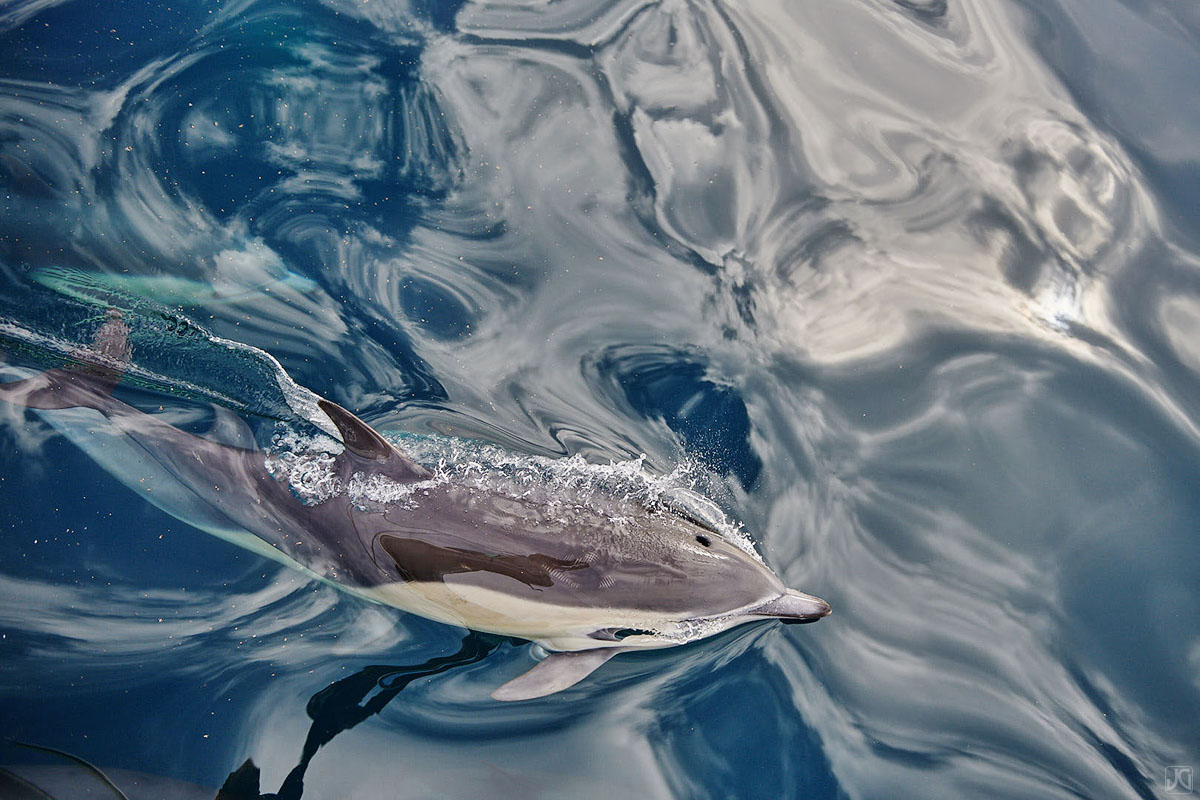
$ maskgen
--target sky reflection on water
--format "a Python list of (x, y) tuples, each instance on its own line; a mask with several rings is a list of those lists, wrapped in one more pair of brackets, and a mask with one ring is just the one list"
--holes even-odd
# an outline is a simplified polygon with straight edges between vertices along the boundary
[[(407, 688), (377, 717), (336, 738), (314, 758), (306, 783), (311, 796), (716, 797), (1163, 797), (1168, 765), (1200, 765), (1200, 501), (1200, 235), (1198, 207), (1200, 20), (1187, 2), (563, 2), (552, 4), (395, 2), (116, 4), (23, 0), (0, 9), (0, 347), (26, 368), (85, 340), (94, 306), (50, 289), (50, 267), (97, 272), (112, 290), (147, 299), (135, 362), (162, 405), (182, 418), (223, 391), (265, 417), (287, 412), (264, 364), (180, 331), (177, 318), (272, 354), (295, 381), (387, 429), (456, 432), (533, 454), (631, 459), (663, 474), (690, 460), (710, 471), (705, 488), (748, 529), (773, 569), (832, 602), (836, 614), (816, 626), (765, 626), (665, 653), (618, 659), (565, 696), (499, 708), (486, 693), (529, 655), (507, 646), (479, 663)], [(271, 790), (295, 763), (309, 723), (304, 703), (328, 684), (373, 663), (415, 664), (457, 649), (462, 632), (356, 602), (202, 535), (144, 505), (37, 419), (4, 406), (0, 560), (2, 731), (112, 764), (214, 785), (251, 755)]]

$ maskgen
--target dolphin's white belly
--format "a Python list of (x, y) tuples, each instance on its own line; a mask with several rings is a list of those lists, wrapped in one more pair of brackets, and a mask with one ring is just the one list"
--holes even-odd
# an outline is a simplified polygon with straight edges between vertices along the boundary
[(355, 590), (375, 601), (437, 621), (485, 632), (528, 639), (556, 652), (612, 647), (662, 648), (681, 643), (656, 637), (633, 635), (618, 641), (599, 640), (588, 635), (600, 629), (611, 627), (660, 630), (673, 623), (663, 617), (644, 610), (603, 607), (580, 607), (540, 602), (484, 587), (452, 582), (452, 575), (444, 582), (393, 582)]

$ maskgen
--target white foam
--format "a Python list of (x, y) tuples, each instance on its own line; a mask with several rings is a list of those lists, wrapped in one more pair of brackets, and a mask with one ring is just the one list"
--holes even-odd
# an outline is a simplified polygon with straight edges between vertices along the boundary
[(645, 456), (602, 464), (592, 464), (579, 455), (558, 459), (517, 453), (479, 441), (432, 435), (402, 434), (390, 437), (400, 450), (433, 472), (431, 479), (415, 483), (399, 483), (381, 475), (357, 472), (344, 482), (333, 473), (334, 456), (341, 446), (329, 438), (303, 436), (286, 427), (274, 437), (266, 465), (273, 475), (288, 482), (296, 496), (306, 503), (319, 503), (344, 495), (359, 508), (412, 507), (421, 491), (449, 482), (463, 490), (535, 502), (567, 524), (582, 511), (607, 517), (618, 528), (628, 528), (627, 523), (647, 513), (680, 515), (698, 522), (760, 562), (760, 557), (748, 535), (711, 500), (693, 489), (701, 475), (700, 468), (687, 462), (666, 475), (654, 475), (645, 468)]
[(322, 436), (303, 436), (289, 429), (281, 429), (273, 438), (271, 448), (264, 460), (264, 465), (273, 477), (287, 482), (297, 498), (309, 505), (319, 504), (344, 493), (345, 487), (334, 471), (334, 463), (339, 447), (334, 441)]
[(414, 497), (422, 491), (442, 482), (440, 478), (412, 483), (401, 483), (378, 474), (368, 474), (358, 471), (351, 478), (347, 487), (347, 496), (358, 508), (370, 508), (376, 506), (385, 506), (411, 508), (414, 504)]
[(725, 539), (761, 562), (752, 542), (739, 525), (730, 520), (713, 501), (693, 490), (701, 475), (698, 465), (685, 462), (667, 475), (655, 475), (645, 468), (645, 456), (606, 464), (592, 464), (578, 454), (565, 459), (520, 454), (478, 441), (446, 437), (403, 434), (394, 438), (394, 443), (411, 457), (429, 467), (439, 480), (520, 499), (536, 497), (551, 508), (559, 507), (569, 513), (569, 506), (580, 505), (607, 516), (617, 523), (644, 513), (680, 513), (712, 529)]

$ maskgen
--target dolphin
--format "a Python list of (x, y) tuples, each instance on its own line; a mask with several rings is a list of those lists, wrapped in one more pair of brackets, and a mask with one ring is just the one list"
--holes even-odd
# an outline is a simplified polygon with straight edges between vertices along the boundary
[[(101, 769), (80, 756), (52, 747), (11, 740), (15, 746), (56, 756), (70, 762), (70, 766), (30, 765), (0, 765), (0, 797), (4, 800), (84, 800), (101, 796), (125, 800), (229, 800), (262, 800), (261, 793), (232, 793), (223, 789), (219, 792), (169, 778), (121, 769)], [(244, 765), (227, 783), (236, 784), (236, 779), (251, 772)]]
[(185, 522), (277, 560), (353, 594), (447, 624), (533, 641), (550, 653), (538, 665), (496, 689), (491, 697), (505, 702), (545, 696), (572, 686), (620, 652), (676, 646), (758, 619), (808, 623), (831, 613), (825, 600), (789, 588), (755, 554), (684, 505), (613, 503), (614, 514), (595, 502), (580, 502), (569, 487), (526, 487), (521, 493), (445, 479), (408, 457), (366, 423), (336, 403), (321, 399), (317, 405), (341, 435), (343, 450), (328, 461), (329, 474), (343, 485), (367, 482), (390, 487), (391, 502), (363, 504), (342, 493), (316, 502), (298, 497), (283, 471), (271, 468), (243, 420), (229, 413), (219, 440), (186, 432), (111, 395), (132, 357), (128, 329), (119, 312), (110, 311), (89, 348), (74, 352), (70, 364), (0, 386), (0, 399), (37, 410), (101, 464), (123, 463), (115, 475), (151, 502)]

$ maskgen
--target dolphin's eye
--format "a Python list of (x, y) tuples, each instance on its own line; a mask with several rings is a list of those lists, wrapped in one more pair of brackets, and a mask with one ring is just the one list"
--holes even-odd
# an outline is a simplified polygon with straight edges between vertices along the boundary
[(704, 535), (696, 535), (695, 540), (700, 544), (705, 547), (711, 547), (711, 539)]

